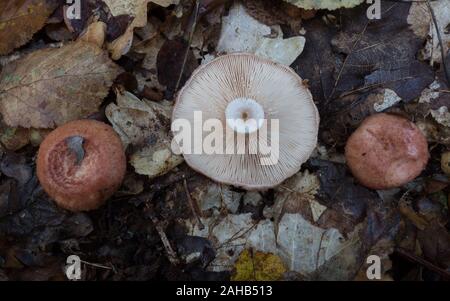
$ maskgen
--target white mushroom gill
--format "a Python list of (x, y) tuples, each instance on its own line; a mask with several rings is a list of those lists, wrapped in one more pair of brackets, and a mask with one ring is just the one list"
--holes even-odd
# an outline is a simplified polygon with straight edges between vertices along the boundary
[[(195, 115), (200, 111), (204, 122), (213, 119), (224, 129), (220, 145), (238, 151), (231, 154), (227, 151), (223, 153), (196, 153), (183, 153), (185, 160), (192, 168), (216, 181), (248, 189), (264, 189), (276, 186), (300, 170), (302, 164), (309, 158), (317, 143), (319, 116), (311, 94), (298, 75), (290, 68), (252, 54), (239, 53), (222, 56), (198, 68), (178, 95), (173, 113), (172, 121), (179, 119), (187, 120), (189, 124), (195, 125)], [(191, 131), (195, 142), (195, 135), (201, 135), (204, 143), (208, 138), (210, 133), (203, 124), (199, 131)], [(254, 147), (257, 143), (269, 146), (269, 148)], [(226, 119), (237, 120), (241, 117), (242, 123), (233, 122)], [(277, 156), (277, 160), (271, 161), (274, 152)], [(255, 123), (245, 123), (250, 119), (255, 119)], [(261, 123), (262, 115), (265, 119)]]

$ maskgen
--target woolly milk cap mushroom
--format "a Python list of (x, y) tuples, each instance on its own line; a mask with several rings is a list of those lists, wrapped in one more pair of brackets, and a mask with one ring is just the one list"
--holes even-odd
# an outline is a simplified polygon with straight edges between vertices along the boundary
[(365, 186), (374, 189), (387, 189), (401, 186), (409, 182), (418, 176), (425, 167), (429, 158), (428, 145), (426, 139), (420, 130), (415, 124), (400, 116), (382, 113), (371, 116), (365, 119), (355, 132), (351, 135), (347, 142), (345, 149), (345, 156), (349, 167), (356, 179)]
[[(248, 189), (266, 189), (277, 185), (300, 170), (301, 165), (309, 158), (317, 143), (319, 115), (311, 94), (298, 75), (290, 68), (259, 57), (252, 54), (237, 53), (219, 57), (197, 69), (178, 95), (172, 116), (172, 129), (176, 138), (179, 129), (174, 127), (176, 120), (187, 120), (192, 126), (196, 121), (199, 111), (205, 126), (208, 120), (217, 120), (214, 127), (193, 128), (192, 134), (193, 144), (198, 145), (199, 128), (201, 141), (206, 142), (210, 133), (220, 127), (222, 136), (218, 136), (215, 146), (219, 145), (215, 152), (195, 152), (192, 147), (185, 147), (185, 141), (181, 142), (175, 139), (186, 161), (192, 168), (216, 181)], [(279, 152), (274, 157), (272, 152)], [(265, 146), (270, 146), (269, 152)]]
[(80, 120), (67, 123), (57, 128), (48, 135), (40, 145), (37, 160), (37, 175), (42, 186), (48, 194), (60, 206), (71, 211), (82, 211), (95, 209), (101, 206), (120, 186), (126, 171), (126, 158), (120, 138), (110, 126), (102, 122), (91, 120)]

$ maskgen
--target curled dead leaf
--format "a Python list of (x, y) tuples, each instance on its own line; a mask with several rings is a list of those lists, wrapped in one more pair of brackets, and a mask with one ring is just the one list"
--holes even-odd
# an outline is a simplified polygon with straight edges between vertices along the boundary
[(104, 0), (111, 12), (113, 16), (128, 15), (134, 18), (133, 20), (126, 30), (125, 33), (110, 43), (108, 43), (108, 49), (110, 52), (113, 60), (118, 60), (123, 55), (129, 52), (130, 49), (133, 42), (134, 28), (143, 27), (147, 24), (147, 6), (150, 1), (164, 7), (174, 4), (178, 4), (179, 0), (108, 0)]
[(106, 25), (104, 22), (98, 21), (89, 25), (85, 32), (80, 36), (80, 40), (84, 40), (83, 41), (92, 43), (96, 45), (101, 48), (105, 40), (106, 34)]

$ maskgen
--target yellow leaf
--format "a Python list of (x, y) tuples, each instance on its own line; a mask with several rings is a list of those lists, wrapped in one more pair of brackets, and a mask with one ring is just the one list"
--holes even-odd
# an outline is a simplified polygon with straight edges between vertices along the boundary
[(231, 279), (233, 281), (271, 281), (280, 280), (282, 276), (286, 271), (282, 261), (278, 256), (270, 253), (265, 253), (257, 251), (255, 252), (245, 249), (240, 255), (235, 264), (235, 272)]

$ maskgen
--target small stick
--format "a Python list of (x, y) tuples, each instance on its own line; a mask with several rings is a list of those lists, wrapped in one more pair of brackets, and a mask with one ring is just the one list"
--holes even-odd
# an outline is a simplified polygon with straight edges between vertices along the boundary
[(199, 12), (200, 4), (200, 0), (196, 0), (195, 3), (194, 13), (193, 18), (193, 24), (192, 24), (187, 43), (187, 45), (181, 68), (181, 70), (176, 84), (174, 92), (176, 93), (178, 91), (183, 75), (187, 61), (190, 47), (193, 39), (194, 34), (196, 29)]
[(358, 45), (365, 33), (370, 23), (370, 21), (365, 24), (365, 25), (362, 31), (359, 35), (356, 40), (353, 44), (349, 54), (348, 54), (344, 60), (340, 69), (337, 77), (334, 84), (332, 91), (326, 100), (327, 104), (333, 96), (336, 91), (337, 87), (339, 83), (344, 70), (348, 61), (348, 60), (352, 54), (354, 54), (356, 46)]
[(151, 215), (151, 219), (154, 224), (157, 231), (160, 237), (164, 247), (168, 255), (169, 260), (173, 265), (177, 265), (179, 262), (177, 258), (177, 256), (175, 252), (171, 246), (169, 241), (159, 221), (156, 217), (152, 216)]
[(450, 273), (438, 267), (432, 263), (416, 255), (410, 253), (404, 249), (400, 248), (396, 248), (395, 251), (397, 253), (406, 259), (411, 262), (416, 263), (438, 274), (447, 280), (450, 280)]
[(444, 47), (441, 35), (437, 21), (434, 11), (431, 5), (430, 0), (426, 0), (426, 2), (431, 14), (435, 29), (436, 29), (438, 40), (440, 46), (442, 61), (444, 71), (445, 75), (448, 85), (450, 85), (450, 75), (446, 65), (446, 58), (444, 50)]
[(191, 198), (188, 188), (186, 179), (184, 177), (183, 180), (183, 184), (188, 201), (190, 207), (193, 214), (196, 218), (198, 223), (199, 223), (199, 229), (202, 230), (205, 228), (205, 227), (201, 220), (201, 213), (197, 203)]
[(88, 265), (94, 267), (103, 269), (112, 270), (114, 271), (114, 268), (112, 267), (99, 264), (95, 263), (91, 263), (83, 260), (80, 260), (80, 262), (86, 265)]

